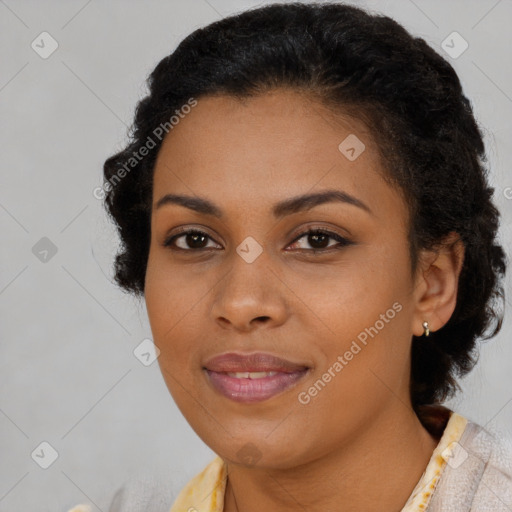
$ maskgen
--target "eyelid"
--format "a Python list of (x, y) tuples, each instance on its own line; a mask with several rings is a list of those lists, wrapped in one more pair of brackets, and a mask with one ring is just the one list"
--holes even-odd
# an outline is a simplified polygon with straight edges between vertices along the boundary
[[(309, 224), (298, 229), (293, 238), (286, 247), (295, 243), (299, 240), (311, 233), (320, 233), (325, 235), (336, 241), (337, 244), (325, 248), (297, 249), (295, 250), (304, 253), (328, 253), (356, 243), (352, 239), (333, 230), (324, 226)], [(184, 249), (173, 246), (175, 240), (190, 233), (198, 233), (206, 236), (215, 243), (219, 244), (204, 226), (196, 227), (188, 225), (179, 227), (173, 234), (165, 238), (162, 245), (171, 250), (184, 252), (197, 253), (205, 251), (218, 250), (215, 248), (209, 247), (194, 249)]]
[(332, 230), (322, 227), (308, 227), (299, 232), (289, 245), (293, 245), (303, 238), (310, 234), (314, 234), (319, 233), (325, 235), (338, 243), (324, 248), (300, 249), (295, 250), (306, 254), (308, 253), (319, 254), (323, 253), (328, 254), (332, 252), (354, 244), (352, 240)]
[(193, 249), (184, 249), (172, 247), (172, 243), (181, 236), (191, 233), (198, 233), (206, 235), (209, 239), (220, 245), (209, 232), (207, 227), (201, 226), (196, 227), (194, 226), (187, 225), (185, 226), (181, 226), (175, 229), (172, 235), (166, 235), (162, 244), (164, 247), (168, 247), (173, 249), (173, 250), (185, 252), (197, 252), (206, 250), (210, 250), (213, 248)]
[(311, 231), (319, 231), (338, 236), (342, 238), (348, 242), (352, 240), (353, 236), (347, 229), (343, 229), (340, 227), (333, 227), (327, 226), (320, 221), (312, 221), (301, 225), (299, 228), (292, 230), (291, 234), (287, 235), (289, 237), (293, 237), (292, 243), (299, 237), (308, 233)]

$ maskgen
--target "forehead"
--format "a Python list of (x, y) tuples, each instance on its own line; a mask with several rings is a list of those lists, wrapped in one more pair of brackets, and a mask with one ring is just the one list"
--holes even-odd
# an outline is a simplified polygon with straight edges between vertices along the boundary
[(274, 91), (242, 100), (229, 96), (209, 96), (200, 98), (196, 106), (175, 125), (165, 138), (159, 152), (154, 171), (154, 202), (162, 194), (171, 192), (204, 195), (226, 199), (226, 195), (260, 203), (276, 202), (284, 197), (303, 194), (314, 189), (337, 188), (359, 197), (365, 202), (384, 201), (386, 193), (392, 201), (396, 201), (396, 191), (391, 190), (381, 177), (383, 170), (378, 148), (367, 127), (361, 120), (346, 115), (334, 113), (305, 94), (284, 89)]

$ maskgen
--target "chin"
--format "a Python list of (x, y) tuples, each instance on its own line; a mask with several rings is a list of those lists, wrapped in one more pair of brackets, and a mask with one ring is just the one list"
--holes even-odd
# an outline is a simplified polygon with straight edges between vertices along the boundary
[[(301, 439), (292, 440), (289, 436), (285, 438), (272, 434), (268, 437), (268, 432), (261, 435), (250, 434), (238, 437), (227, 437), (221, 442), (217, 441), (206, 443), (209, 447), (227, 463), (248, 468), (286, 470), (308, 462), (311, 458), (311, 452)], [(300, 451), (296, 449), (300, 446)]]

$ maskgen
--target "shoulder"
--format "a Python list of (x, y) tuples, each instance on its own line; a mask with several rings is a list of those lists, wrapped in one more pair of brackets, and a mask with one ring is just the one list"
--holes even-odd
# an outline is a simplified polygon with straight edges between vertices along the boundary
[(173, 498), (172, 479), (162, 473), (154, 471), (144, 471), (136, 474), (126, 481), (122, 487), (118, 489), (114, 496), (108, 509), (108, 512), (160, 512), (169, 510)]
[[(105, 512), (165, 512), (169, 510), (173, 499), (172, 478), (163, 472), (150, 469), (147, 469), (138, 471), (125, 481), (123, 485), (115, 491), (108, 508)], [(91, 512), (97, 507), (87, 504), (78, 504), (66, 512)]]
[[(512, 511), (512, 442), (510, 437), (488, 427), (486, 428), (468, 419), (459, 440), (451, 443), (443, 453), (446, 464), (435, 490), (428, 508), (428, 512), (445, 511), (463, 512), (471, 510), (471, 512), (498, 511)], [(453, 413), (459, 418), (459, 414)]]

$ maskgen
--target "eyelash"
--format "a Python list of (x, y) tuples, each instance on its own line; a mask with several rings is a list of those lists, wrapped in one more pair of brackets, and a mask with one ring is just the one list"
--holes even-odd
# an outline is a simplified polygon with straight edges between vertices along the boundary
[[(316, 229), (312, 228), (300, 233), (290, 244), (294, 244), (304, 237), (311, 234), (318, 234), (325, 235), (335, 240), (339, 243), (338, 246), (329, 246), (325, 248), (315, 249), (299, 249), (299, 251), (304, 251), (316, 254), (319, 253), (327, 253), (333, 250), (338, 250), (353, 243), (349, 240), (333, 232), (323, 229)], [(197, 229), (186, 229), (177, 234), (171, 236), (164, 241), (163, 246), (175, 251), (192, 252), (211, 250), (211, 248), (182, 249), (173, 246), (174, 241), (189, 234), (206, 235), (211, 241), (212, 239), (207, 233)]]

